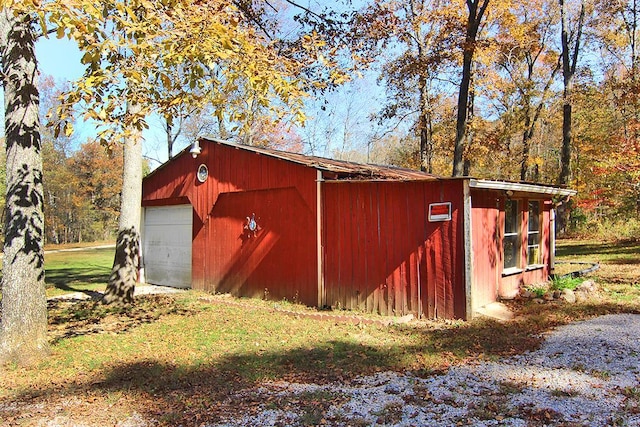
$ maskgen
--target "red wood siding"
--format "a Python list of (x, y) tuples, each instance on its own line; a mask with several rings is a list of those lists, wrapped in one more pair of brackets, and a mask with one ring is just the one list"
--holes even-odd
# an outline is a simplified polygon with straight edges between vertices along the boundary
[[(338, 183), (326, 182), (322, 184), (323, 224), (323, 256), (326, 303), (332, 307), (380, 313), (386, 315), (420, 314), (430, 318), (461, 318), (465, 316), (464, 271), (462, 237), (462, 181), (439, 182), (360, 182)], [(452, 202), (452, 221), (428, 222), (428, 204), (437, 202)]]
[[(520, 286), (548, 281), (550, 269), (550, 213), (552, 206), (552, 201), (536, 198), (530, 199), (523, 195), (513, 197), (519, 201), (520, 233), (520, 259), (518, 267), (520, 271), (507, 275), (503, 275), (504, 265), (502, 240), (504, 235), (504, 209), (505, 197), (502, 192), (487, 190), (472, 190), (472, 201), (473, 269), (473, 308), (475, 309), (493, 301), (498, 297), (505, 298), (513, 298), (519, 291)], [(541, 241), (540, 239), (541, 266), (534, 269), (527, 269), (528, 200), (540, 200), (541, 217), (540, 222)]]
[[(521, 272), (502, 277), (499, 287), (499, 296), (505, 298), (513, 298), (518, 294), (520, 287), (532, 284), (545, 282), (549, 279), (550, 265), (550, 212), (553, 203), (549, 200), (544, 200), (536, 198), (528, 198), (524, 197), (518, 199), (520, 208), (521, 226), (521, 244), (520, 264)], [(536, 200), (540, 201), (541, 218), (540, 219), (540, 238), (541, 266), (534, 269), (527, 269), (527, 245), (528, 215), (528, 204), (529, 200)], [(504, 221), (504, 215), (502, 215), (502, 221)]]
[(472, 208), (472, 240), (473, 262), (473, 283), (472, 298), (473, 310), (495, 301), (498, 295), (498, 286), (500, 274), (502, 270), (502, 259), (501, 246), (498, 245), (503, 223), (499, 221), (500, 207), (499, 200), (495, 192), (471, 190)]
[[(216, 143), (203, 141), (201, 154), (195, 160), (186, 152), (145, 179), (143, 190), (143, 205), (166, 203), (186, 197), (194, 208), (192, 266), (192, 288), (213, 292), (230, 292), (238, 296), (263, 297), (294, 300), (311, 305), (317, 305), (316, 206), (316, 170), (271, 157)], [(261, 230), (250, 237), (245, 233), (246, 217), (254, 215)], [(204, 184), (196, 180), (196, 170), (200, 164), (207, 164), (210, 176)]]

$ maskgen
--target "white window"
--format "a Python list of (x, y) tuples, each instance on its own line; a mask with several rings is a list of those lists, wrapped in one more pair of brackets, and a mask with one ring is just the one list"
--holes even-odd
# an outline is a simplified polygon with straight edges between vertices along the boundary
[(541, 233), (540, 230), (540, 201), (528, 201), (528, 226), (527, 249), (527, 265), (537, 265), (541, 263), (540, 242)]
[(520, 218), (518, 206), (518, 201), (514, 200), (505, 200), (505, 207), (504, 238), (503, 237), (504, 267), (505, 270), (519, 268), (520, 240)]

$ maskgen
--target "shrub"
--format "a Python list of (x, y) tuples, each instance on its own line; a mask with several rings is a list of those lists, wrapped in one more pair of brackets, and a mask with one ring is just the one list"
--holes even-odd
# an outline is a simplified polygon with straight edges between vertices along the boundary
[(548, 286), (545, 284), (532, 284), (527, 286), (526, 285), (526, 289), (538, 298), (542, 297), (546, 294), (548, 290)]
[(557, 278), (554, 278), (550, 287), (554, 290), (558, 290), (562, 291), (564, 289), (569, 289), (574, 290), (585, 280), (581, 278), (565, 277), (561, 277)]

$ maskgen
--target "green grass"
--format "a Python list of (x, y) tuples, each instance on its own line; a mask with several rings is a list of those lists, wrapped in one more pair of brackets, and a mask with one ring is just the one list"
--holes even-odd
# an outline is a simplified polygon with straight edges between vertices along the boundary
[(105, 289), (113, 262), (114, 248), (105, 248), (103, 249), (87, 249), (65, 252), (55, 252), (45, 254), (45, 279), (47, 286), (47, 295), (52, 296), (72, 292), (82, 292), (101, 291)]
[(607, 297), (614, 302), (633, 305), (640, 301), (640, 241), (624, 241), (620, 242), (588, 240), (562, 240), (558, 242), (556, 254), (558, 259), (563, 261), (596, 262), (600, 263), (600, 268), (586, 277), (594, 280), (603, 287)]
[[(14, 402), (16, 407), (0, 415), (22, 420), (35, 403), (55, 409), (71, 398), (83, 403), (67, 408), (77, 424), (114, 425), (133, 412), (158, 420), (161, 425), (197, 425), (216, 422), (217, 414), (261, 404), (260, 397), (249, 393), (233, 399), (240, 390), (260, 384), (263, 380), (306, 382), (347, 381), (351, 378), (383, 370), (412, 371), (419, 375), (429, 375), (471, 360), (492, 360), (534, 349), (540, 344), (541, 334), (559, 325), (603, 314), (625, 312), (640, 313), (640, 263), (633, 262), (640, 254), (640, 246), (630, 243), (616, 245), (562, 241), (559, 245), (560, 258), (602, 262), (602, 268), (590, 276), (604, 288), (601, 300), (572, 304), (554, 303), (536, 304), (523, 300), (509, 303), (518, 316), (508, 324), (480, 317), (469, 322), (449, 321), (418, 321), (403, 325), (353, 324), (332, 319), (320, 321), (305, 317), (303, 313), (314, 310), (295, 305), (208, 295), (192, 291), (179, 294), (138, 297), (132, 307), (106, 306), (90, 302), (50, 301), (49, 315), (52, 355), (37, 366), (0, 368), (0, 402)], [(106, 284), (113, 250), (97, 250), (46, 255), (47, 280), (57, 291), (86, 290)], [(342, 396), (315, 396), (309, 394), (292, 401), (273, 401), (274, 406), (295, 405), (305, 408), (305, 420), (310, 424), (320, 424), (325, 402)], [(380, 422), (394, 422), (395, 410), (391, 407), (380, 414)], [(289, 311), (300, 311), (294, 317), (274, 308), (284, 306)], [(91, 411), (86, 410), (86, 402), (91, 402)]]

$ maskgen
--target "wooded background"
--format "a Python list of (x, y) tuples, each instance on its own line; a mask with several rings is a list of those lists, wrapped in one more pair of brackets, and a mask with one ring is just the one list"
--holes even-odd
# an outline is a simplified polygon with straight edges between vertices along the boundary
[[(606, 222), (638, 223), (640, 212), (640, 146), (639, 7), (636, 0), (543, 0), (375, 1), (311, 2), (238, 0), (233, 2), (245, 24), (279, 52), (299, 61), (296, 83), (308, 93), (301, 111), (277, 112), (254, 99), (246, 84), (222, 86), (216, 101), (175, 103), (170, 114), (161, 115), (168, 159), (202, 133), (234, 141), (356, 161), (398, 165), (450, 177), (458, 148), (460, 171), (475, 177), (567, 185), (579, 192), (571, 202), (569, 229), (577, 230)], [(70, 134), (42, 125), (46, 242), (57, 243), (112, 239), (116, 231), (122, 181), (122, 148), (114, 143), (107, 150), (96, 141), (80, 141)], [(41, 123), (55, 122), (60, 93), (69, 92), (69, 84), (41, 76)], [(572, 107), (567, 128), (567, 106)]]

